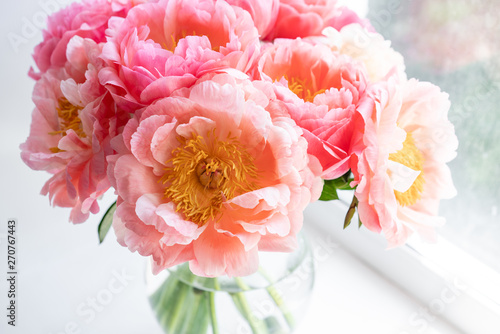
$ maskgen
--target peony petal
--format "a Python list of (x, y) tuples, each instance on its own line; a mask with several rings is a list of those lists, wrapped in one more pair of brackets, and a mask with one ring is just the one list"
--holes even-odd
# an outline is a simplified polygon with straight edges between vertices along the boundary
[(131, 137), (130, 143), (131, 151), (139, 162), (145, 166), (152, 167), (161, 168), (153, 155), (152, 148), (152, 140), (158, 128), (164, 125), (169, 120), (168, 116), (159, 115), (149, 117), (141, 122)]
[(394, 190), (403, 193), (407, 191), (413, 184), (417, 178), (421, 173), (421, 171), (416, 171), (404, 165), (393, 161), (388, 159), (387, 164), (387, 170)]
[(134, 203), (144, 194), (148, 194), (161, 193), (162, 191), (161, 187), (158, 182), (158, 179), (153, 175), (151, 175), (151, 169), (139, 163), (135, 157), (130, 154), (121, 156), (116, 162), (114, 172), (117, 183), (117, 189), (116, 189), (126, 202), (130, 203)]
[(211, 224), (193, 243), (195, 260), (190, 262), (190, 269), (196, 275), (211, 277), (217, 277), (225, 274), (229, 276), (245, 276), (255, 272), (258, 267), (257, 247), (245, 252), (244, 246), (238, 238), (217, 232)]

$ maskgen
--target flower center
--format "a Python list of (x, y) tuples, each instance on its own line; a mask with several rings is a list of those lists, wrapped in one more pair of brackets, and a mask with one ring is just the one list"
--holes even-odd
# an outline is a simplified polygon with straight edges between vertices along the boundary
[(314, 98), (319, 94), (324, 93), (327, 89), (321, 89), (316, 91), (309, 85), (307, 80), (304, 80), (294, 77), (290, 79), (286, 78), (288, 82), (288, 88), (300, 98), (307, 102), (313, 102)]
[(421, 198), (421, 194), (423, 190), (425, 181), (423, 170), (423, 165), (424, 159), (422, 153), (415, 145), (413, 137), (411, 133), (407, 133), (406, 139), (403, 144), (403, 148), (397, 152), (389, 155), (389, 160), (399, 163), (413, 170), (421, 172), (407, 191), (404, 192), (394, 191), (398, 203), (402, 206), (410, 206), (416, 203)]
[(223, 171), (220, 167), (220, 163), (214, 159), (210, 158), (202, 161), (196, 166), (196, 174), (200, 183), (205, 187), (211, 189), (218, 189), (221, 185), (226, 179), (224, 178)]
[[(83, 109), (81, 106), (75, 106), (70, 103), (65, 97), (59, 99), (58, 104), (60, 105), (56, 109), (58, 114), (59, 122), (59, 126), (60, 130), (56, 131), (49, 132), (50, 135), (56, 135), (61, 134), (62, 136), (66, 136), (68, 130), (74, 130), (77, 135), (82, 138), (86, 137), (85, 131), (84, 133), (81, 120), (79, 117), (79, 111)], [(62, 151), (57, 147), (53, 147), (49, 149), (54, 153)]]
[[(194, 31), (190, 32), (192, 33), (187, 33), (186, 30), (183, 30), (179, 33), (175, 32), (170, 36), (170, 40), (166, 42), (163, 43), (163, 48), (173, 53), (174, 53), (177, 46), (179, 42), (182, 38), (186, 38), (188, 36), (197, 36), (201, 37), (205, 36), (202, 34), (198, 34)], [(216, 44), (211, 40), (212, 45), (212, 50), (218, 52), (220, 51), (220, 46)]]
[(160, 181), (166, 186), (164, 192), (166, 197), (176, 204), (177, 210), (183, 213), (187, 219), (200, 225), (204, 225), (208, 220), (216, 218), (221, 210), (223, 202), (243, 193), (255, 190), (257, 187), (254, 182), (257, 176), (257, 170), (254, 164), (254, 159), (246, 150), (237, 139), (230, 135), (224, 140), (219, 140), (212, 130), (205, 137), (193, 134), (191, 138), (177, 137), (180, 145), (172, 151), (172, 157), (168, 162), (171, 166), (166, 168), (166, 172)]
[[(194, 31), (190, 34), (189, 34), (184, 30), (182, 30), (179, 34), (175, 32), (171, 34), (170, 39), (171, 40), (166, 42), (168, 43), (163, 43), (163, 48), (174, 53), (180, 39), (184, 38), (189, 35), (193, 35), (196, 36), (196, 34)], [(166, 44), (169, 43), (170, 45)]]

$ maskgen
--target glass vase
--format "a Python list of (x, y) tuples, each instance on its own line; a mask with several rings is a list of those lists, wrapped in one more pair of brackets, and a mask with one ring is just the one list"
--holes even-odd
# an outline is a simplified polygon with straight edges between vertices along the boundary
[(147, 271), (147, 286), (150, 303), (160, 325), (166, 334), (284, 334), (292, 333), (306, 311), (314, 280), (314, 263), (308, 243), (303, 235), (299, 235), (299, 248), (291, 253), (259, 252), (260, 266), (258, 272), (246, 277), (229, 277), (225, 276), (214, 278), (200, 277), (192, 274), (187, 263), (170, 268), (155, 276), (151, 274), (151, 269)]

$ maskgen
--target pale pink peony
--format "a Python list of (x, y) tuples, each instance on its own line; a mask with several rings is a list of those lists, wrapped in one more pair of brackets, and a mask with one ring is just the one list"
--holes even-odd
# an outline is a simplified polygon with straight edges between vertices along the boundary
[(434, 240), (436, 227), (444, 224), (444, 218), (437, 216), (440, 199), (453, 197), (456, 193), (447, 163), (455, 157), (458, 143), (452, 124), (447, 120), (447, 113), (450, 105), (447, 94), (443, 93), (434, 85), (413, 79), (399, 84), (391, 78), (388, 82), (371, 87), (369, 94), (374, 97), (373, 113), (364, 115), (366, 123), (364, 139), (365, 150), (353, 160), (352, 170), (357, 184), (355, 195), (359, 201), (358, 212), (363, 225), (375, 232), (383, 232), (391, 248), (403, 244), (412, 233), (416, 232), (427, 240)]
[(361, 64), (354, 61), (349, 57), (334, 52), (323, 44), (313, 44), (303, 40), (296, 40), (276, 40), (273, 46), (268, 47), (264, 52), (259, 63), (259, 68), (263, 77), (273, 80), (279, 80), (290, 89), (278, 89), (283, 98), (289, 105), (289, 114), (304, 131), (304, 135), (308, 141), (309, 145), (308, 152), (319, 159), (324, 169), (322, 177), (326, 179), (333, 179), (341, 176), (349, 170), (349, 160), (353, 153), (358, 149), (364, 127), (363, 118), (359, 116), (358, 109), (363, 108), (366, 104), (365, 90), (367, 85), (364, 68)]
[(303, 37), (321, 35), (321, 31), (327, 26), (329, 21), (342, 14), (338, 6), (336, 0), (280, 0), (279, 12), (275, 25), (266, 38), (271, 41), (277, 38), (289, 38), (293, 39), (299, 37)]
[(275, 23), (278, 15), (280, 0), (226, 0), (229, 4), (240, 7), (249, 12), (252, 17), (257, 28), (261, 39), (265, 39), (268, 34), (269, 34)]
[(21, 145), (21, 158), (31, 169), (47, 171), (53, 175), (42, 189), (42, 194), (48, 195), (53, 205), (72, 208), (70, 221), (80, 223), (86, 220), (90, 213), (96, 213), (100, 210), (96, 201), (110, 186), (106, 173), (107, 168), (106, 155), (111, 154), (110, 138), (117, 134), (117, 118), (112, 98), (98, 82), (96, 66), (101, 47), (92, 40), (75, 36), (68, 42), (68, 63), (75, 69), (87, 68), (85, 83), (79, 84), (70, 77), (64, 68), (50, 69), (41, 76), (34, 87), (33, 98), (36, 107), (33, 112), (30, 135), (25, 143)]
[(307, 142), (301, 135), (301, 130), (289, 117), (281, 117), (277, 109), (286, 107), (274, 97), (272, 84), (239, 79), (227, 74), (220, 74), (202, 80), (192, 87), (180, 90), (173, 96), (155, 102), (127, 124), (120, 141), (114, 142), (119, 155), (110, 157), (109, 174), (119, 197), (113, 225), (120, 243), (144, 256), (151, 256), (155, 273), (171, 266), (188, 261), (193, 274), (204, 276), (243, 276), (255, 272), (258, 267), (257, 251), (292, 251), (297, 245), (296, 236), (302, 225), (303, 216), (302, 212), (309, 202), (318, 198), (321, 192), (320, 166), (316, 159), (307, 156)]
[(404, 59), (401, 54), (391, 48), (391, 42), (384, 39), (382, 35), (371, 31), (359, 24), (350, 24), (338, 30), (331, 27), (328, 27), (323, 30), (323, 36), (310, 38), (316, 42), (324, 44), (328, 46), (334, 51), (348, 56), (356, 60), (361, 62), (365, 65), (369, 81), (373, 83), (386, 80), (391, 76), (395, 76), (400, 80), (406, 80)]
[(75, 36), (91, 39), (98, 43), (105, 42), (105, 32), (109, 18), (113, 16), (117, 16), (124, 17), (130, 8), (139, 3), (144, 2), (140, 0), (85, 0), (82, 2), (76, 2), (49, 17), (47, 29), (43, 31), (43, 41), (35, 47), (33, 57), (40, 73), (35, 73), (33, 69), (29, 73), (35, 79), (39, 79), (41, 75), (51, 68), (61, 68), (66, 66), (67, 58), (67, 46), (69, 41)]
[(120, 107), (131, 112), (141, 107), (149, 105), (154, 101), (168, 96), (177, 89), (190, 86), (205, 73), (228, 68), (235, 68), (245, 72), (250, 70), (259, 52), (259, 43), (258, 34), (249, 13), (238, 7), (233, 7), (224, 1), (198, 0), (188, 1), (174, 0), (162, 1), (158, 3), (150, 3), (133, 8), (125, 19), (113, 18), (110, 22), (109, 41), (104, 48), (102, 58), (108, 63), (108, 67), (102, 70), (100, 74), (101, 83), (109, 89)]

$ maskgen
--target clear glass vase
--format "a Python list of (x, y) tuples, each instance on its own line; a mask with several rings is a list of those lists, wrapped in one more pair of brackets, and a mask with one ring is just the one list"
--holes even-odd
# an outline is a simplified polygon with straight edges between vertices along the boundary
[(260, 267), (258, 272), (249, 276), (230, 278), (226, 276), (214, 278), (200, 277), (192, 274), (187, 263), (170, 268), (155, 276), (151, 272), (148, 267), (147, 283), (150, 304), (159, 322), (165, 333), (172, 334), (281, 334), (292, 333), (306, 311), (314, 280), (314, 264), (309, 246), (304, 236), (299, 235), (299, 248), (292, 253), (260, 252)]

